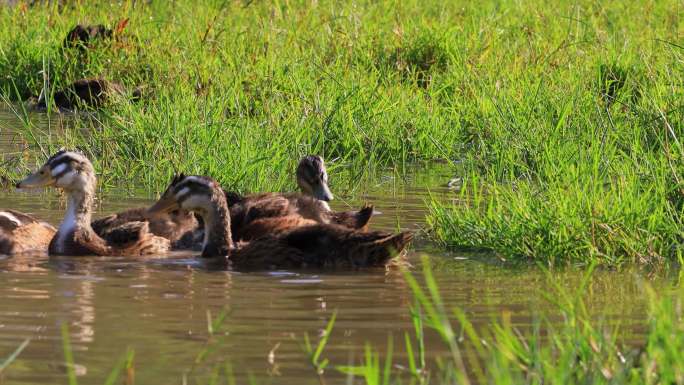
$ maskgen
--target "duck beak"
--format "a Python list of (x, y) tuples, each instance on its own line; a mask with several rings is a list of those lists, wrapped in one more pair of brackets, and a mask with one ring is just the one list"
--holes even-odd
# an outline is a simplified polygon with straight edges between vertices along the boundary
[(321, 181), (315, 188), (313, 192), (314, 197), (315, 197), (320, 200), (325, 201), (330, 201), (334, 199), (333, 195), (328, 186), (325, 182)]
[(28, 176), (23, 180), (17, 183), (15, 188), (33, 188), (50, 186), (54, 185), (55, 181), (50, 172), (50, 170), (43, 166), (42, 168)]
[(180, 207), (176, 201), (173, 197), (162, 196), (156, 203), (147, 210), (149, 214), (155, 215), (156, 214), (161, 214), (168, 213), (175, 210), (179, 209)]

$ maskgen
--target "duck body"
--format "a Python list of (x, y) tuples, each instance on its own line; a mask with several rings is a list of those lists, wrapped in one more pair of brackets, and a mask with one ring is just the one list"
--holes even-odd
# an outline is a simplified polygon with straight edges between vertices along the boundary
[(231, 231), (232, 216), (223, 191), (213, 179), (207, 177), (179, 175), (173, 180), (160, 199), (150, 210), (154, 212), (161, 212), (180, 208), (193, 211), (202, 216), (205, 232), (202, 254), (205, 258), (224, 258), (235, 269), (269, 269), (315, 267), (320, 268), (336, 267), (353, 268), (385, 266), (390, 260), (402, 252), (412, 239), (413, 235), (408, 232), (393, 234), (378, 232), (362, 232), (331, 224), (322, 224), (303, 218), (299, 215), (270, 218), (280, 221), (294, 221), (295, 227), (286, 226), (281, 230), (256, 237), (249, 242), (234, 243)]
[[(289, 223), (293, 225), (299, 223), (300, 225), (314, 223), (338, 225), (352, 229), (365, 230), (373, 212), (373, 206), (366, 206), (359, 211), (337, 212), (330, 211), (327, 203), (307, 195), (296, 193), (269, 193), (257, 194), (236, 198), (237, 194), (224, 192), (227, 198), (231, 199), (230, 211), (232, 231), (234, 241), (249, 240), (261, 234), (265, 234), (269, 231), (267, 224), (273, 224), (272, 231), (285, 228), (284, 224)], [(293, 216), (299, 216), (303, 220), (296, 221)], [(256, 228), (263, 229), (262, 233), (257, 232)]]
[[(75, 81), (64, 88), (54, 92), (53, 97), (54, 105), (61, 110), (73, 110), (82, 107), (98, 108), (119, 98), (128, 98), (129, 96), (125, 87), (119, 83), (102, 78), (83, 78)], [(35, 108), (42, 110), (47, 109), (47, 98), (42, 94), (35, 103)], [(142, 94), (141, 88), (136, 88), (130, 96), (130, 100), (136, 100), (140, 98)]]
[(107, 239), (112, 231), (116, 231), (121, 227), (133, 222), (147, 222), (149, 231), (154, 235), (168, 239), (171, 243), (172, 249), (189, 249), (201, 244), (202, 233), (200, 224), (194, 214), (185, 210), (176, 210), (166, 214), (150, 216), (146, 207), (131, 209), (92, 221), (91, 226), (94, 232), (99, 236)]
[(55, 105), (61, 109), (74, 109), (79, 106), (99, 107), (106, 103), (115, 95), (122, 95), (126, 92), (121, 84), (101, 78), (84, 78), (75, 81), (65, 88), (54, 93), (53, 98)]
[[(334, 198), (328, 186), (328, 175), (323, 158), (319, 156), (309, 155), (301, 159), (296, 170), (296, 181), (302, 193), (269, 193), (255, 194), (243, 196), (234, 192), (224, 191), (230, 210), (233, 241), (246, 241), (265, 234), (284, 231), (287, 229), (316, 223), (337, 225), (351, 229), (366, 231), (370, 220), (374, 212), (372, 206), (367, 205), (357, 211), (336, 212), (331, 210), (327, 202)], [(294, 219), (295, 215), (302, 219)]]
[(120, 226), (112, 229), (107, 233), (105, 238), (101, 237), (88, 227), (77, 227), (72, 230), (58, 231), (50, 243), (48, 251), (49, 255), (59, 255), (80, 256), (91, 255), (114, 256), (141, 256), (167, 253), (170, 247), (169, 241), (164, 238), (151, 235), (147, 222), (128, 222)]
[(269, 235), (256, 239), (233, 251), (228, 259), (231, 264), (241, 269), (262, 269), (319, 268), (350, 269), (386, 266), (388, 262), (402, 251), (412, 239), (412, 234), (407, 232), (392, 234), (381, 232), (361, 232), (334, 225), (315, 224), (295, 227), (275, 235)]
[(86, 25), (76, 24), (67, 34), (62, 45), (66, 48), (73, 47), (78, 47), (83, 49), (88, 47), (92, 41), (99, 39), (111, 39), (113, 35), (113, 30), (108, 28), (104, 24), (92, 25)]
[(136, 256), (162, 254), (167, 252), (171, 246), (169, 240), (150, 233), (148, 222), (132, 221), (110, 229), (105, 238), (98, 235), (91, 227), (91, 212), (95, 189), (96, 179), (92, 164), (86, 157), (79, 153), (61, 150), (48, 159), (43, 167), (17, 184), (18, 188), (51, 186), (63, 189), (67, 196), (67, 209), (66, 214), (57, 231), (51, 239), (48, 249), (49, 255), (103, 255)]
[(33, 251), (47, 251), (50, 241), (56, 232), (54, 227), (30, 215), (13, 210), (4, 210), (0, 212), (0, 254), (10, 255), (23, 253)]

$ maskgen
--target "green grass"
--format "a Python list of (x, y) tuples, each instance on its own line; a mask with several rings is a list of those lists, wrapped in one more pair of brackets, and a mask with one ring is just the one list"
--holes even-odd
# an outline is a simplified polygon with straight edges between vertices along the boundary
[(3, 371), (13, 362), (16, 360), (23, 350), (27, 347), (30, 342), (29, 338), (21, 343), (17, 348), (14, 352), (13, 352), (5, 359), (0, 364), (0, 375), (2, 375)]
[[(108, 179), (143, 181), (146, 186), (161, 187), (174, 169), (211, 175), (240, 190), (278, 189), (293, 184), (291, 174), (300, 156), (314, 152), (334, 161), (339, 180), (354, 180), (368, 171), (388, 167), (399, 168), (410, 162), (455, 156), (455, 149), (442, 143), (455, 143), (459, 133), (446, 128), (457, 125), (457, 116), (435, 112), (446, 108), (431, 98), (440, 76), (447, 77), (454, 54), (449, 34), (428, 21), (414, 22), (411, 11), (420, 7), (417, 2), (408, 9), (392, 11), (392, 2), (354, 4), (331, 2), (314, 5), (304, 2), (206, 2), (145, 3), (85, 3), (63, 6), (3, 7), (0, 12), (0, 89), (9, 101), (39, 94), (47, 75), (52, 92), (83, 76), (101, 76), (121, 82), (130, 89), (142, 85), (148, 98), (138, 104), (115, 103), (91, 118), (69, 121), (65, 130), (44, 131), (28, 116), (23, 130), (34, 144), (51, 150), (63, 145), (80, 147), (96, 160), (103, 175)], [(60, 48), (67, 31), (78, 21), (115, 25), (117, 19), (131, 19), (118, 42), (100, 42), (85, 54)], [(406, 20), (406, 37), (396, 35), (393, 25), (395, 16)]]
[[(681, 258), (684, 187), (682, 103), (684, 45), (679, 20), (681, 4), (675, 0), (598, 3), (591, 1), (455, 1), (282, 1), (124, 2), (91, 2), (0, 8), (0, 91), (6, 100), (19, 100), (39, 93), (48, 76), (53, 91), (83, 76), (104, 76), (132, 88), (143, 85), (147, 97), (140, 103), (119, 102), (83, 119), (63, 119), (47, 130), (19, 108), (16, 113), (25, 121), (20, 131), (33, 149), (48, 153), (62, 145), (81, 148), (94, 159), (105, 185), (139, 184), (159, 190), (174, 170), (211, 175), (230, 188), (242, 191), (293, 189), (292, 171), (303, 154), (320, 153), (330, 160), (334, 186), (355, 185), (366, 174), (432, 160), (448, 160), (465, 183), (455, 204), (434, 201), (429, 219), (436, 239), (451, 247), (491, 249), (504, 258), (539, 261), (549, 265), (601, 263), (614, 266), (630, 262), (655, 265)], [(123, 19), (131, 20), (115, 42), (100, 42), (85, 53), (60, 48), (66, 32), (77, 22), (114, 24)], [(2, 171), (2, 178), (16, 178), (36, 162), (38, 151), (20, 157), (5, 154), (0, 161), (17, 166)]]
[[(434, 279), (429, 263), (425, 260), (422, 283), (411, 273), (405, 274), (417, 303), (415, 309), (421, 321), (415, 326), (416, 337), (406, 334), (406, 344), (399, 348), (406, 354), (409, 362), (392, 361), (394, 345), (390, 337), (384, 358), (367, 345), (362, 359), (355, 365), (333, 366), (340, 372), (353, 374), (369, 385), (410, 383), (415, 384), (669, 384), (679, 384), (684, 382), (684, 361), (680, 354), (684, 340), (684, 323), (682, 317), (682, 289), (675, 289), (671, 292), (657, 293), (643, 283), (648, 295), (648, 323), (643, 338), (628, 345), (622, 340), (627, 334), (618, 326), (605, 326), (603, 321), (590, 315), (583, 300), (593, 269), (589, 269), (578, 289), (568, 292), (549, 271), (547, 282), (549, 289), (548, 300), (555, 305), (559, 315), (552, 323), (542, 313), (530, 327), (519, 328), (512, 325), (509, 318), (494, 320), (488, 325), (475, 327), (462, 310), (449, 308), (443, 303), (438, 283)], [(448, 354), (429, 364), (427, 369), (417, 371), (415, 359), (427, 349), (440, 348), (436, 346), (423, 346), (423, 327), (436, 332)]]

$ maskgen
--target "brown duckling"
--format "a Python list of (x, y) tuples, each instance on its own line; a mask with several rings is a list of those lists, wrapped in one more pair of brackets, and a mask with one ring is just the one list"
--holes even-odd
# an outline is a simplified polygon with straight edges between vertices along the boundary
[[(128, 98), (127, 89), (120, 84), (103, 78), (83, 78), (75, 81), (63, 89), (56, 91), (53, 95), (53, 100), (56, 107), (61, 110), (62, 109), (72, 110), (78, 107), (85, 107), (98, 108), (114, 100), (118, 97), (124, 98)], [(47, 99), (43, 91), (34, 106), (39, 109), (43, 109), (47, 108)], [(130, 100), (136, 100), (140, 98), (142, 93), (141, 88), (136, 88), (130, 96)]]
[(316, 155), (308, 155), (301, 159), (296, 170), (296, 177), (297, 183), (303, 193), (324, 202), (330, 201), (334, 199), (333, 195), (328, 186), (328, 175), (323, 158)]
[(302, 193), (319, 200), (323, 206), (327, 209), (328, 222), (355, 229), (366, 230), (369, 221), (374, 211), (372, 207), (367, 205), (359, 211), (341, 211), (337, 212), (331, 211), (328, 202), (334, 199), (333, 195), (328, 186), (328, 175), (323, 158), (317, 155), (308, 155), (301, 159), (296, 170), (296, 179)]
[(41, 168), (16, 185), (20, 188), (41, 187), (49, 186), (63, 189), (67, 196), (67, 210), (64, 219), (50, 242), (48, 250), (50, 255), (113, 255), (134, 256), (166, 253), (170, 249), (169, 239), (155, 236), (149, 231), (148, 222), (130, 222), (110, 230), (105, 239), (97, 235), (91, 227), (91, 207), (95, 196), (96, 178), (92, 164), (83, 154), (61, 150), (48, 159)]
[(241, 243), (235, 246), (231, 234), (231, 217), (224, 192), (215, 180), (207, 177), (180, 175), (174, 178), (158, 202), (150, 208), (150, 212), (164, 212), (169, 210), (184, 209), (194, 211), (202, 217), (205, 228), (205, 237), (201, 255), (205, 258), (226, 258), (232, 267), (239, 269), (292, 268), (313, 267), (340, 267), (351, 268), (384, 266), (394, 257), (401, 253), (413, 238), (412, 232), (389, 234), (381, 232), (361, 232), (335, 225), (323, 224), (307, 224), (276, 235), (264, 235), (248, 243)]
[(67, 34), (63, 42), (63, 46), (66, 48), (73, 47), (78, 47), (82, 49), (87, 48), (92, 41), (100, 39), (104, 40), (107, 39), (111, 39), (114, 31), (102, 24), (94, 25), (86, 25), (76, 24)]
[(33, 251), (47, 251), (50, 242), (56, 232), (55, 228), (49, 224), (27, 214), (8, 209), (0, 212), (0, 254), (10, 255)]
[[(233, 192), (224, 191), (230, 207), (234, 240), (249, 240), (252, 232), (246, 228), (254, 221), (262, 219), (296, 215), (324, 224), (337, 224), (346, 227), (365, 231), (373, 213), (373, 207), (368, 205), (357, 211), (335, 212), (331, 210), (327, 202), (334, 198), (328, 186), (328, 176), (323, 159), (319, 156), (306, 156), (300, 162), (296, 172), (297, 182), (303, 194), (293, 193), (266, 193), (243, 196)], [(264, 228), (264, 221), (259, 225)]]

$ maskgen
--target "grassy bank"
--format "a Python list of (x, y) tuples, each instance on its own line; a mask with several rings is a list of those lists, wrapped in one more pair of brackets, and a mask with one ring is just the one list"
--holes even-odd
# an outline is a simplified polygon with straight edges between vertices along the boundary
[(682, 252), (682, 223), (684, 202), (683, 131), (681, 95), (683, 91), (681, 26), (674, 21), (682, 6), (676, 2), (639, 2), (596, 5), (588, 2), (564, 2), (560, 6), (529, 2), (524, 5), (509, 3), (489, 18), (478, 19), (484, 47), (470, 74), (471, 93), (463, 92), (456, 98), (465, 102), (459, 105), (465, 169), (461, 190), (455, 203), (433, 203), (429, 219), (437, 239), (450, 246), (493, 250), (503, 258), (539, 261), (546, 264), (588, 264), (594, 262), (615, 266), (628, 262), (656, 264), (681, 260)]
[[(357, 183), (360, 175), (386, 167), (400, 169), (407, 163), (447, 159), (465, 182), (456, 204), (433, 203), (430, 221), (436, 238), (448, 246), (487, 248), (506, 258), (539, 260), (551, 264), (600, 262), (611, 266), (629, 262), (651, 264), (677, 260), (681, 255), (684, 176), (682, 137), (682, 58), (680, 4), (675, 0), (601, 3), (586, 1), (489, 1), (479, 2), (403, 1), (149, 2), (89, 2), (0, 8), (0, 91), (11, 101), (39, 94), (49, 74), (50, 89), (57, 89), (82, 76), (101, 76), (121, 82), (130, 89), (143, 86), (145, 97), (140, 103), (115, 103), (89, 118), (70, 120), (64, 130), (42, 131), (29, 116), (22, 131), (33, 147), (79, 146), (96, 159), (96, 166), (111, 184), (141, 179), (147, 187), (160, 188), (174, 169), (213, 175), (226, 185), (244, 192), (293, 188), (291, 173), (300, 155), (317, 152), (332, 161), (333, 184)], [(122, 19), (129, 23), (113, 42), (100, 42), (86, 52), (61, 48), (65, 33), (77, 22), (115, 24)]]
[[(139, 178), (158, 188), (174, 168), (209, 174), (238, 189), (259, 190), (291, 186), (291, 173), (300, 155), (319, 152), (339, 166), (340, 179), (348, 180), (379, 167), (399, 167), (410, 161), (427, 160), (456, 155), (459, 130), (449, 130), (459, 121), (449, 104), (440, 104), (449, 91), (442, 91), (457, 47), (445, 43), (455, 35), (428, 20), (415, 19), (415, 10), (433, 18), (442, 8), (436, 3), (423, 11), (420, 3), (380, 3), (190, 1), (178, 2), (71, 3), (65, 6), (0, 7), (0, 89), (9, 99), (20, 100), (39, 93), (49, 72), (50, 88), (55, 90), (83, 76), (101, 76), (121, 82), (130, 89), (141, 85), (146, 99), (136, 104), (120, 103), (110, 106), (91, 119), (73, 121), (68, 131), (74, 135), (46, 134), (28, 122), (26, 130), (34, 133), (38, 142), (81, 146), (101, 163), (102, 172), (121, 179)], [(84, 54), (77, 49), (65, 50), (60, 46), (68, 30), (78, 22), (103, 23), (113, 26), (122, 18), (130, 21), (116, 41), (98, 43)], [(92, 125), (102, 128), (93, 134)]]

